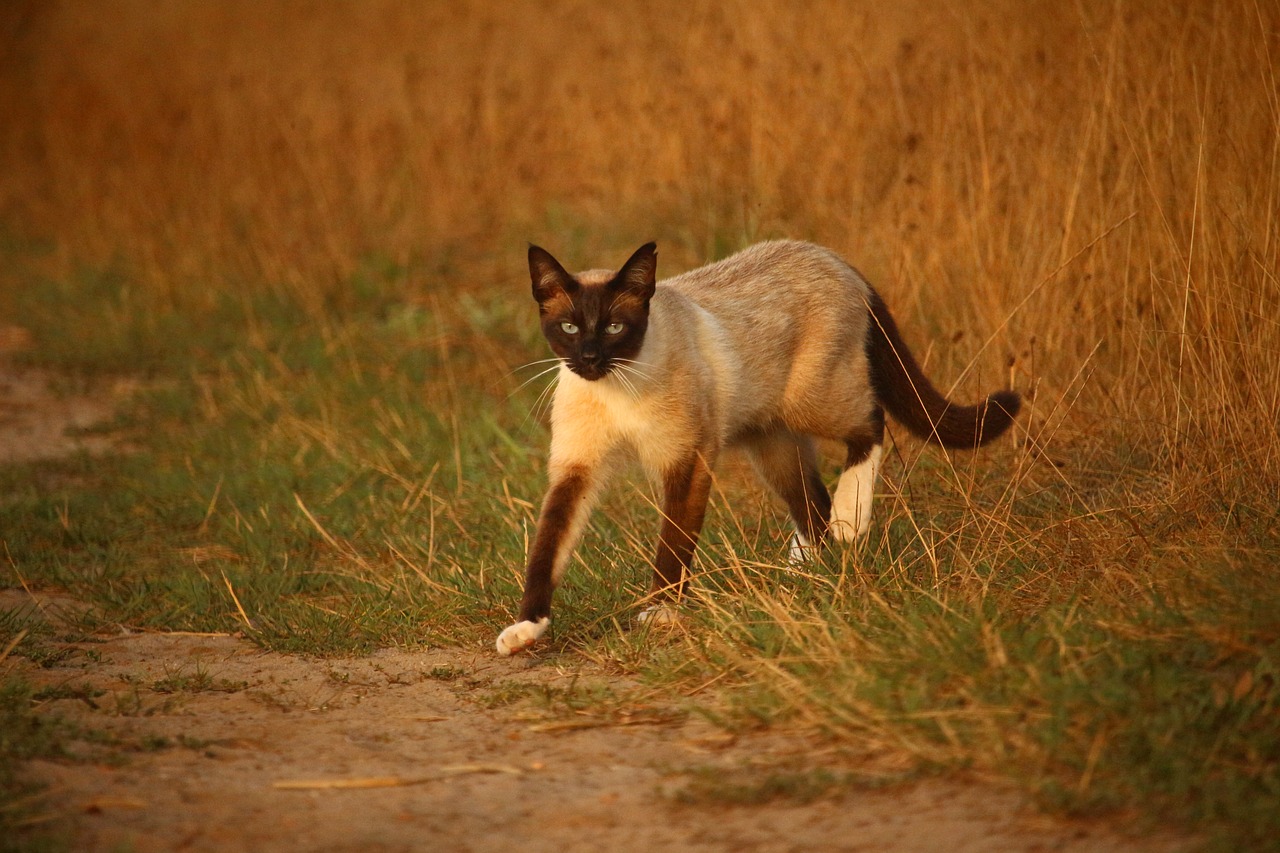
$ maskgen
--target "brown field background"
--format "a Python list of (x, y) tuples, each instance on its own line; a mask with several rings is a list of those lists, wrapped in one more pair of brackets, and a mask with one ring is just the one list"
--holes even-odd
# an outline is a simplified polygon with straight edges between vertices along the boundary
[(585, 543), (579, 582), (562, 595), (553, 642), (618, 671), (677, 681), (751, 727), (785, 713), (837, 740), (908, 753), (932, 768), (1000, 769), (1061, 807), (1140, 806), (1162, 824), (1230, 825), (1225, 849), (1255, 849), (1276, 839), (1277, 537), (1280, 492), (1280, 0), (974, 0), (970, 2), (398, 2), (394, 0), (0, 0), (0, 342), (36, 340), (24, 359), (92, 377), (119, 370), (183, 390), (138, 396), (139, 454), (77, 460), (66, 476), (14, 467), (0, 501), (4, 551), (15, 575), (106, 602), (112, 625), (249, 632), (267, 649), (324, 654), (426, 642), (486, 649), (510, 618), (542, 479), (544, 356), (524, 260), (527, 241), (539, 242), (572, 267), (616, 265), (647, 239), (659, 241), (660, 274), (674, 274), (768, 237), (806, 238), (836, 248), (877, 286), (934, 381), (963, 401), (1010, 383), (1028, 396), (1013, 437), (980, 454), (924, 454), (897, 429), (881, 482), (873, 550), (836, 552), (813, 573), (774, 570), (783, 515), (764, 496), (713, 502), (698, 621), (677, 641), (619, 629), (643, 595), (654, 513), (643, 491), (606, 498), (603, 544)]
[(1280, 478), (1280, 99), (1276, 83), (1280, 14), (1275, 2), (967, 2), (647, 3), (167, 2), (9, 2), (0, 11), (0, 221), (11, 238), (49, 240), (44, 272), (69, 276), (78, 265), (125, 264), (137, 284), (136, 304), (196, 310), (216, 293), (283, 287), (319, 312), (370, 254), (416, 267), (424, 293), (470, 288), (492, 299), (524, 300), (523, 243), (534, 239), (578, 265), (615, 264), (644, 239), (658, 238), (668, 274), (769, 236), (808, 238), (835, 247), (879, 285), (938, 378), (966, 394), (1009, 381), (1036, 396), (1026, 425), (1043, 442), (1062, 429), (1098, 447), (1142, 446), (1177, 491), (1185, 485), (1229, 490), (1242, 472), (1274, 489)]

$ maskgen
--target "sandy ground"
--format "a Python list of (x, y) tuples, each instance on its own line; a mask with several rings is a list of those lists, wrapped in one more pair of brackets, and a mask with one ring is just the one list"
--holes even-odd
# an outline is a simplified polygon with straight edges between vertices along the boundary
[[(810, 802), (787, 800), (742, 804), (688, 794), (720, 782), (757, 783), (778, 772), (884, 773), (886, 763), (846, 757), (792, 732), (728, 733), (691, 712), (683, 697), (652, 695), (573, 656), (500, 658), (489, 649), (386, 650), (359, 659), (323, 660), (269, 653), (235, 636), (139, 633), (119, 626), (83, 641), (45, 644), (57, 652), (43, 667), (14, 654), (0, 661), (0, 677), (19, 675), (46, 692), (37, 713), (58, 715), (97, 735), (70, 743), (78, 759), (31, 762), (29, 776), (50, 786), (30, 808), (77, 850), (190, 851), (599, 851), (1173, 851), (1187, 848), (1185, 838), (1127, 836), (1120, 824), (1066, 821), (1040, 815), (1017, 792), (975, 779), (929, 779), (888, 787), (839, 787)], [(54, 393), (49, 375), (5, 369), (0, 361), (0, 463), (101, 447), (66, 434), (109, 416), (116, 390), (70, 395)], [(47, 591), (0, 591), (0, 611), (21, 608), (57, 623), (79, 605)], [(626, 701), (573, 703), (547, 700), (605, 688)]]
[(105, 435), (83, 433), (111, 417), (117, 404), (138, 385), (131, 380), (118, 380), (103, 384), (90, 393), (84, 390), (72, 390), (69, 383), (45, 371), (32, 369), (17, 369), (8, 361), (12, 355), (31, 346), (29, 335), (23, 328), (0, 323), (0, 464), (54, 457), (80, 451), (101, 452), (112, 448), (113, 441)]
[[(536, 697), (544, 690), (631, 689), (576, 659), (500, 658), (485, 650), (385, 651), (360, 659), (318, 660), (268, 653), (237, 637), (121, 633), (62, 647), (73, 652), (54, 667), (19, 666), (35, 685), (62, 688), (40, 708), (112, 737), (114, 745), (74, 744), (84, 761), (33, 762), (30, 774), (51, 786), (40, 807), (73, 837), (76, 850), (183, 850), (542, 851), (604, 850), (777, 851), (1110, 851), (1179, 849), (1170, 839), (1137, 840), (1100, 826), (1041, 818), (1015, 793), (992, 785), (952, 780), (924, 780), (887, 789), (842, 789), (815, 802), (729, 805), (717, 800), (684, 803), (691, 784), (705, 779), (759, 780), (780, 769), (794, 772), (814, 766), (859, 770), (820, 746), (783, 732), (731, 735), (679, 707), (679, 698), (574, 710)], [(28, 606), (29, 596), (10, 590), (0, 607)]]

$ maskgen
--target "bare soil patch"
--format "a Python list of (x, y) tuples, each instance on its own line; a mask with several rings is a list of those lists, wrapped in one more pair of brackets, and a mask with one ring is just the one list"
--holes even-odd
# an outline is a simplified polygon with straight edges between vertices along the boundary
[[(780, 773), (802, 779), (816, 768), (882, 778), (893, 763), (842, 754), (798, 734), (772, 731), (732, 734), (704, 720), (678, 697), (652, 694), (573, 655), (500, 658), (490, 649), (384, 650), (368, 657), (335, 660), (267, 653), (240, 636), (137, 632), (115, 625), (90, 637), (48, 641), (40, 662), (12, 655), (0, 660), (0, 677), (22, 677), (37, 688), (39, 714), (55, 715), (77, 726), (67, 759), (31, 761), (26, 772), (48, 788), (30, 808), (77, 850), (160, 850), (563, 851), (587, 850), (796, 851), (1173, 851), (1187, 848), (1185, 838), (1133, 838), (1117, 825), (1043, 817), (1018, 792), (982, 779), (926, 779), (883, 787), (839, 785), (806, 798), (744, 803), (742, 793)], [(69, 433), (110, 415), (113, 393), (81, 398), (52, 392), (47, 374), (9, 369), (0, 375), (0, 462), (53, 456), (87, 446)], [(57, 638), (81, 603), (37, 591), (0, 591), (0, 610), (29, 609), (51, 622)]]
[(9, 357), (30, 347), (30, 334), (21, 327), (0, 325), (0, 464), (29, 461), (68, 455), (79, 451), (102, 452), (116, 446), (111, 437), (89, 431), (112, 416), (120, 402), (138, 386), (133, 380), (119, 379), (99, 383), (95, 388), (71, 388), (65, 380), (45, 370), (16, 367), (9, 362)]
[[(59, 661), (46, 667), (12, 659), (5, 665), (46, 691), (40, 713), (55, 713), (96, 735), (72, 745), (80, 760), (32, 762), (31, 777), (50, 786), (40, 808), (71, 834), (76, 850), (419, 850), (656, 850), (1161, 851), (1181, 849), (1176, 839), (1134, 839), (1102, 825), (1045, 818), (1012, 791), (985, 782), (929, 779), (882, 789), (838, 788), (808, 803), (782, 800), (744, 805), (682, 797), (692, 778), (763, 780), (776, 771), (821, 767), (860, 770), (859, 765), (799, 736), (767, 732), (731, 735), (680, 707), (676, 697), (572, 709), (537, 697), (630, 686), (579, 660), (529, 657), (504, 660), (484, 649), (386, 650), (361, 659), (323, 660), (268, 653), (241, 638), (122, 631), (63, 645)], [(9, 591), (0, 607), (31, 606), (25, 593)], [(41, 596), (46, 611), (71, 605)]]

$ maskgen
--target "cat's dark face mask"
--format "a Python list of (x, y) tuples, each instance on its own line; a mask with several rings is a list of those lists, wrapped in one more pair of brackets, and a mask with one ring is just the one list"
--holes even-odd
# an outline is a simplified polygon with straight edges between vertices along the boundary
[(614, 276), (592, 275), (585, 281), (567, 273), (551, 255), (537, 246), (529, 246), (529, 264), (534, 297), (539, 304), (541, 327), (554, 353), (577, 375), (590, 381), (599, 380), (619, 366), (633, 362), (639, 354), (648, 325), (649, 303), (655, 290), (656, 246), (650, 242), (639, 249)]

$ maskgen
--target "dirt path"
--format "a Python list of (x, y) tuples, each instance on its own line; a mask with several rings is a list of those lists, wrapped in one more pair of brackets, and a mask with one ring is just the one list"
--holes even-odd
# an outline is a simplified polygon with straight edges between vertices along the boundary
[[(1165, 839), (1137, 843), (1099, 827), (1038, 818), (1015, 794), (990, 786), (931, 780), (883, 790), (844, 789), (813, 802), (727, 805), (721, 800), (682, 802), (694, 781), (762, 780), (775, 770), (802, 774), (817, 762), (838, 769), (840, 759), (795, 737), (777, 734), (732, 736), (670, 703), (590, 703), (582, 713), (530, 697), (589, 693), (600, 686), (628, 689), (577, 660), (500, 659), (484, 650), (385, 651), (366, 658), (322, 661), (268, 653), (234, 637), (122, 633), (61, 647), (65, 658), (49, 668), (21, 665), (24, 676), (47, 691), (42, 710), (72, 720), (110, 745), (76, 742), (84, 761), (33, 762), (31, 776), (52, 786), (42, 806), (73, 832), (76, 850), (407, 850), (507, 851), (633, 850), (1102, 851), (1178, 849)], [(11, 591), (0, 599), (0, 607), (23, 606), (22, 595)]]
[[(388, 650), (360, 659), (319, 660), (269, 653), (238, 637), (135, 633), (119, 628), (80, 642), (49, 641), (43, 665), (13, 655), (0, 661), (0, 678), (22, 676), (40, 690), (38, 713), (59, 716), (80, 726), (81, 736), (69, 742), (77, 759), (31, 762), (29, 776), (50, 786), (33, 807), (78, 850), (191, 851), (511, 851), (681, 850), (698, 851), (1172, 851), (1187, 846), (1175, 838), (1129, 838), (1104, 825), (1043, 818), (1013, 791), (970, 780), (927, 780), (886, 788), (838, 786), (809, 802), (782, 799), (746, 804), (769, 778), (805, 780), (820, 766), (833, 774), (879, 772), (787, 732), (732, 736), (683, 708), (680, 697), (650, 696), (574, 657), (500, 659), (488, 649)], [(0, 461), (54, 455), (77, 445), (65, 430), (110, 412), (110, 397), (69, 399), (49, 392), (47, 376), (0, 372), (0, 447), (22, 445)], [(0, 610), (25, 609), (57, 623), (77, 604), (56, 596), (11, 589), (0, 593)], [(600, 700), (603, 690), (627, 700)]]

